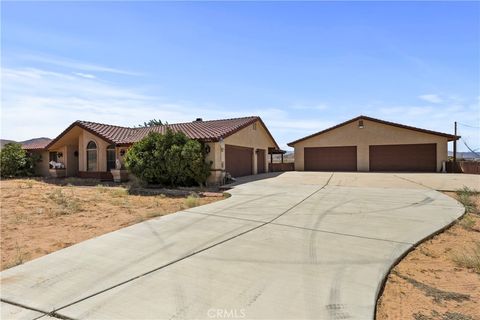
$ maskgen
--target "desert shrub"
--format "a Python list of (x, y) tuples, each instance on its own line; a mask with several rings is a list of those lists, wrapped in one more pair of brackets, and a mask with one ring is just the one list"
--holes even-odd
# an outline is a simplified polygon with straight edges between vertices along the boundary
[(112, 197), (123, 197), (128, 195), (128, 190), (127, 190), (123, 188), (115, 188), (111, 190), (110, 189), (110, 193)]
[(127, 151), (125, 158), (125, 165), (136, 177), (149, 184), (157, 184), (169, 186), (184, 186), (203, 185), (210, 173), (210, 164), (205, 163), (205, 157), (202, 144), (195, 140), (189, 139), (185, 134), (168, 129), (166, 133), (162, 134), (154, 132), (149, 133), (147, 137), (136, 143)]
[(48, 194), (48, 198), (58, 205), (57, 211), (58, 215), (66, 215), (78, 212), (83, 210), (80, 201), (74, 197), (72, 192), (70, 195), (65, 194), (61, 189), (56, 189)]
[(199, 200), (198, 196), (194, 195), (190, 195), (185, 199), (184, 204), (186, 208), (191, 208), (195, 207), (199, 205)]
[(472, 230), (474, 227), (476, 223), (474, 218), (469, 214), (467, 214), (459, 221), (459, 225), (463, 227), (464, 229), (468, 230)]
[(19, 177), (34, 176), (34, 171), (35, 159), (27, 154), (27, 152), (22, 148), (21, 144), (17, 143), (7, 143), (4, 147), (0, 152), (0, 175), (2, 178), (13, 177)]
[(462, 252), (457, 254), (453, 255), (453, 260), (458, 266), (463, 267), (474, 270), (476, 273), (480, 273), (480, 242), (476, 242), (473, 247), (469, 250), (462, 250)]
[(471, 189), (467, 187), (463, 187), (462, 189), (456, 191), (457, 196), (459, 201), (463, 204), (466, 209), (467, 212), (473, 213), (477, 213), (478, 209), (475, 204), (474, 197), (479, 195), (479, 192), (473, 189)]

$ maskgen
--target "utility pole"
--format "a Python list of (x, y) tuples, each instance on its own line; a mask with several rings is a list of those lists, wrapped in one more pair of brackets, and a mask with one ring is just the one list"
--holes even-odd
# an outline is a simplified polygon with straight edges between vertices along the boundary
[(457, 155), (456, 151), (457, 147), (457, 123), (455, 120), (454, 125), (454, 133), (453, 150), (453, 166), (452, 173), (454, 173), (456, 172), (457, 164)]

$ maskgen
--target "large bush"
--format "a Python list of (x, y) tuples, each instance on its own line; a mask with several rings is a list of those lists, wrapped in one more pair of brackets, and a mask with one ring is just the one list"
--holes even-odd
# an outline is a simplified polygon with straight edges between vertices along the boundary
[(7, 143), (4, 147), (0, 152), (0, 175), (2, 178), (9, 177), (21, 177), (30, 176), (34, 175), (34, 168), (35, 160), (31, 157), (26, 152), (19, 143)]
[(136, 143), (128, 150), (125, 156), (125, 165), (132, 173), (145, 182), (151, 184), (158, 184), (172, 186), (182, 186), (203, 185), (210, 174), (210, 168), (211, 164), (206, 164), (202, 144), (195, 140), (190, 139), (184, 134), (180, 132), (173, 133), (169, 128), (165, 134), (161, 134), (153, 132), (149, 133), (147, 137)]

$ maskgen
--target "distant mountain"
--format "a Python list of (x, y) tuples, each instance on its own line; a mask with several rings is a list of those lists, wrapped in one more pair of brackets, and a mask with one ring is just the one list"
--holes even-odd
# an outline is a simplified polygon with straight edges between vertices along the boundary
[[(294, 162), (294, 153), (291, 151), (287, 151), (284, 155), (284, 161), (285, 163), (290, 162)], [(281, 162), (281, 155), (279, 154), (274, 154), (273, 157), (274, 163), (278, 163)]]
[[(457, 159), (476, 159), (480, 158), (480, 152), (479, 152), (476, 154), (472, 152), (457, 152)], [(452, 157), (453, 157), (453, 153), (452, 151), (448, 151), (448, 155)]]
[(38, 146), (42, 146), (47, 144), (52, 141), (52, 139), (45, 137), (38, 137), (40, 138), (35, 138), (23, 141), (16, 141), (4, 139), (0, 139), (0, 148), (3, 148), (7, 143), (11, 143), (15, 142), (19, 143), (23, 145)]
[(0, 149), (4, 147), (4, 145), (8, 144), (6, 143), (11, 143), (16, 142), (12, 140), (0, 139)]

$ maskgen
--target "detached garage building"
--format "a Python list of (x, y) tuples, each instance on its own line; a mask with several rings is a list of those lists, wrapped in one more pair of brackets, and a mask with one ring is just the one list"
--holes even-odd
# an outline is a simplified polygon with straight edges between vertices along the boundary
[(441, 170), (443, 161), (447, 160), (448, 154), (447, 143), (460, 138), (453, 135), (404, 125), (385, 121), (365, 116), (360, 116), (330, 128), (287, 144), (295, 149), (295, 169), (301, 171), (355, 171), (390, 172), (394, 171), (417, 172), (437, 172)]

